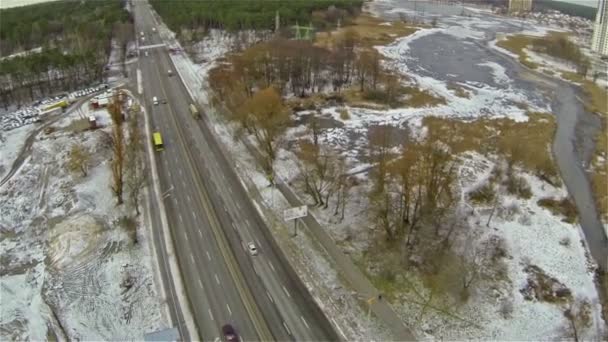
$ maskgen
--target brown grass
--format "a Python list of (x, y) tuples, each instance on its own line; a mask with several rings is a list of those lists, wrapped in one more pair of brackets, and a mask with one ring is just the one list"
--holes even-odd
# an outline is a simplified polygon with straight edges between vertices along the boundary
[(416, 87), (408, 86), (403, 88), (403, 92), (407, 98), (404, 102), (407, 105), (411, 107), (425, 107), (441, 105), (446, 103), (445, 99), (438, 97), (427, 91)]
[(596, 146), (592, 162), (592, 185), (596, 206), (603, 221), (608, 223), (608, 133), (606, 123), (606, 119), (602, 119), (602, 128), (596, 137)]
[(441, 140), (450, 145), (453, 153), (457, 154), (468, 151), (476, 151), (482, 154), (491, 153), (500, 153), (510, 162), (534, 173), (547, 177), (552, 181), (559, 182), (559, 176), (551, 155), (550, 148), (556, 127), (555, 119), (551, 114), (543, 113), (528, 113), (529, 118), (528, 122), (516, 122), (510, 119), (482, 119), (469, 122), (429, 116), (423, 119), (423, 123), (429, 130), (429, 136)]
[(602, 88), (595, 83), (589, 80), (582, 80), (582, 87), (589, 100), (591, 103), (587, 109), (592, 112), (596, 112), (600, 113), (606, 117), (608, 117), (608, 91)]
[(330, 48), (349, 30), (356, 32), (361, 39), (363, 45), (370, 48), (376, 45), (383, 45), (390, 44), (398, 38), (410, 35), (418, 30), (418, 28), (407, 25), (401, 22), (391, 22), (391, 25), (379, 25), (386, 21), (367, 15), (361, 15), (353, 20), (352, 25), (346, 26), (334, 31), (328, 32), (318, 32), (315, 36), (315, 45), (323, 47)]
[(522, 50), (533, 43), (533, 42), (539, 38), (525, 35), (512, 35), (503, 40), (498, 41), (497, 44), (498, 46), (508, 50), (513, 53), (519, 55), (519, 62), (532, 69), (536, 69), (538, 66), (538, 64), (531, 62), (527, 60), (527, 54)]
[(342, 92), (345, 103), (352, 107), (366, 108), (370, 109), (379, 110), (386, 110), (390, 108), (387, 104), (377, 102), (365, 98), (365, 93), (361, 92), (358, 87), (352, 87)]
[(450, 82), (447, 86), (448, 89), (453, 91), (456, 96), (469, 99), (471, 96), (470, 92), (469, 92), (464, 88), (456, 84)]
[(559, 200), (552, 198), (546, 198), (540, 199), (537, 203), (538, 205), (548, 209), (555, 215), (560, 215), (564, 216), (564, 221), (568, 223), (572, 223), (576, 222), (577, 216), (577, 209), (573, 202), (567, 196)]

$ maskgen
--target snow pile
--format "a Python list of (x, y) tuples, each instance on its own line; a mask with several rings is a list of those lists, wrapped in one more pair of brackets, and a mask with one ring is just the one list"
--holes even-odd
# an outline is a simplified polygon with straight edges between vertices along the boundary
[[(130, 213), (124, 206), (117, 208), (109, 186), (111, 175), (108, 162), (111, 151), (99, 141), (107, 134), (100, 130), (77, 133), (72, 132), (67, 121), (78, 119), (79, 112), (75, 111), (64, 118), (65, 127), (48, 134), (40, 132), (31, 148), (31, 154), (19, 172), (0, 188), (0, 227), (3, 233), (0, 245), (3, 255), (3, 268), (0, 274), (0, 295), (2, 302), (0, 309), (0, 340), (141, 340), (144, 334), (166, 326), (153, 282), (151, 256), (145, 239), (135, 246), (126, 230), (129, 223), (121, 218)], [(79, 144), (91, 152), (91, 167), (86, 177), (70, 173), (66, 166), (68, 152), (72, 144)], [(6, 146), (2, 144), (1, 151), (6, 152)], [(135, 228), (142, 225), (134, 220)]]

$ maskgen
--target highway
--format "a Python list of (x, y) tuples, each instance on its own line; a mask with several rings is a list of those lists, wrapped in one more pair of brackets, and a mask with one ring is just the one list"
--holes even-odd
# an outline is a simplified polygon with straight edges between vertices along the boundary
[[(161, 189), (165, 194), (164, 204), (171, 234), (189, 303), (199, 335), (202, 339), (211, 341), (221, 337), (221, 326), (228, 323), (233, 325), (243, 340), (313, 341), (338, 340), (336, 333), (286, 260), (254, 207), (227, 158), (210, 132), (207, 120), (195, 120), (190, 114), (188, 107), (193, 102), (174, 68), (161, 39), (152, 29), (155, 24), (147, 2), (137, 0), (134, 4), (137, 36), (141, 30), (145, 33), (145, 42), (140, 42), (140, 48), (148, 51), (148, 55), (141, 53), (138, 64), (141, 71), (145, 106), (153, 129), (162, 132), (165, 150), (155, 155)], [(246, 243), (254, 241), (260, 252), (254, 257), (247, 252)], [(152, 104), (152, 97), (159, 97), (161, 104)], [(171, 313), (179, 321), (183, 320), (177, 312)], [(171, 69), (174, 76), (168, 75)]]

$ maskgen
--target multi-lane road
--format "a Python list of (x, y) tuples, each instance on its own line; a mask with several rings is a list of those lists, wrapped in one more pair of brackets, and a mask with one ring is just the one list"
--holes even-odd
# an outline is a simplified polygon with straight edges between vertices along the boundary
[[(162, 132), (165, 150), (154, 156), (168, 224), (187, 296), (189, 309), (192, 313), (199, 337), (204, 340), (215, 340), (221, 336), (221, 326), (229, 322), (234, 326), (243, 340), (315, 341), (326, 340), (338, 340), (338, 336), (282, 254), (257, 212), (227, 158), (210, 132), (207, 120), (196, 120), (190, 115), (189, 106), (193, 102), (175, 69), (161, 38), (155, 29), (155, 20), (146, 1), (134, 1), (137, 33), (144, 32), (145, 42), (140, 42), (140, 48), (148, 54), (140, 53), (139, 63), (144, 99), (152, 129)], [(176, 292), (170, 280), (163, 278), (172, 315), (177, 322), (185, 322), (178, 304)], [(159, 227), (154, 226), (154, 234), (162, 270), (166, 270), (166, 257)], [(255, 242), (260, 254), (251, 256), (246, 247), (248, 242)], [(152, 103), (153, 96), (161, 100), (157, 106)], [(180, 324), (184, 339), (190, 339)], [(207, 108), (199, 108), (204, 113)]]

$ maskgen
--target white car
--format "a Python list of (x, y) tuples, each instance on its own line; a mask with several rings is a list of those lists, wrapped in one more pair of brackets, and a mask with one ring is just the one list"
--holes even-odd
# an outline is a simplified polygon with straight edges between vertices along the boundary
[(153, 98), (153, 103), (154, 105), (158, 105), (158, 99), (155, 95)]
[(258, 253), (257, 247), (255, 246), (254, 242), (249, 242), (247, 246), (250, 254), (253, 256), (256, 256)]

